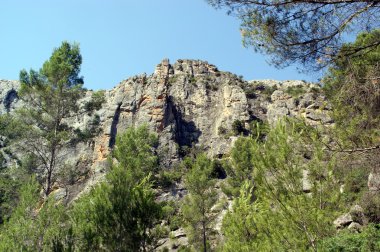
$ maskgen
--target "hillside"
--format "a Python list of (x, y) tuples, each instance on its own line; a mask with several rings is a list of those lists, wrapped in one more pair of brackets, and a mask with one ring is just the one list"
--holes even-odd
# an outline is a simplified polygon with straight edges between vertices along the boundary
[[(73, 171), (69, 180), (58, 175), (53, 185), (51, 195), (68, 207), (102, 181), (110, 169), (110, 154), (115, 146), (117, 137), (129, 128), (147, 125), (148, 129), (158, 137), (158, 145), (155, 151), (160, 171), (177, 171), (186, 157), (197, 156), (197, 151), (205, 152), (208, 158), (222, 162), (230, 158), (232, 149), (240, 136), (250, 138), (254, 133), (256, 122), (274, 129), (282, 117), (297, 118), (313, 129), (322, 129), (325, 138), (329, 138), (327, 131), (335, 126), (332, 117), (332, 107), (318, 85), (301, 81), (288, 81), (260, 80), (246, 81), (232, 73), (219, 71), (217, 67), (204, 61), (194, 60), (179, 60), (172, 65), (168, 60), (164, 60), (155, 67), (154, 74), (133, 76), (121, 82), (111, 90), (92, 91), (85, 90), (78, 102), (80, 112), (74, 117), (66, 119), (65, 124), (75, 129), (77, 135), (70, 145), (61, 151), (59, 158), (63, 163), (55, 173), (58, 174), (68, 167)], [(380, 191), (380, 175), (377, 168), (376, 153), (365, 156), (356, 154), (345, 156), (338, 153), (337, 167), (350, 165), (354, 167), (364, 166), (358, 184), (364, 185), (357, 190)], [(20, 84), (16, 81), (0, 80), (0, 115), (12, 115), (16, 109), (25, 105), (18, 95)], [(222, 168), (218, 174), (216, 187), (219, 199), (227, 199), (223, 210), (218, 212), (213, 228), (216, 232), (212, 241), (214, 247), (223, 237), (221, 229), (223, 216), (232, 208), (233, 196), (225, 194), (222, 185), (230, 175), (228, 170)], [(155, 188), (155, 199), (160, 202), (181, 201), (188, 192), (182, 178), (169, 185)], [(2, 172), (4, 172), (20, 163), (24, 154), (17, 146), (1, 137)], [(176, 250), (182, 245), (187, 245), (187, 235), (182, 224), (172, 229), (172, 237), (161, 237), (158, 248)], [(348, 214), (334, 222), (337, 228), (356, 228), (365, 224), (369, 221), (357, 220)], [(302, 190), (304, 194), (311, 193), (313, 185), (309, 180), (309, 170), (303, 169)], [(314, 154), (305, 154), (302, 160), (306, 165)], [(343, 181), (337, 181), (341, 188), (348, 187)], [(42, 172), (35, 166), (37, 176), (44, 176)], [(357, 206), (357, 212), (363, 213), (362, 206)], [(356, 202), (352, 201), (346, 205), (356, 206)], [(334, 140), (330, 140), (331, 145), (336, 147)], [(304, 150), (310, 148), (305, 144)]]

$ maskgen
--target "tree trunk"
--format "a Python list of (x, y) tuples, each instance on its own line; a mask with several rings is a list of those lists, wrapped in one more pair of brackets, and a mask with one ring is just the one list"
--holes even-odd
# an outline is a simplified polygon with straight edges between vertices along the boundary
[(206, 244), (207, 246), (206, 237), (206, 230), (205, 221), (202, 221), (203, 235), (203, 244), (204, 248), (203, 251), (206, 252), (207, 252), (207, 248)]

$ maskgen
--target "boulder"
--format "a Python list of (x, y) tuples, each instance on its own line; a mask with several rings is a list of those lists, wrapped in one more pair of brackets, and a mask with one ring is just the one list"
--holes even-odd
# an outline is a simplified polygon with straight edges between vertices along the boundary
[(380, 174), (378, 173), (370, 173), (368, 177), (368, 187), (370, 191), (380, 191)]
[(63, 200), (67, 195), (67, 192), (66, 188), (60, 188), (56, 190), (51, 193), (53, 196), (56, 202), (57, 201)]
[(312, 186), (309, 179), (308, 180), (309, 172), (308, 170), (303, 170), (302, 185), (303, 192), (308, 193), (311, 191), (312, 187)]
[(362, 207), (358, 205), (353, 205), (350, 210), (350, 214), (354, 222), (361, 224), (365, 224), (366, 222), (366, 221), (363, 208)]
[(360, 225), (360, 224), (356, 222), (351, 222), (353, 223), (349, 224), (348, 229), (352, 231), (359, 232), (360, 232), (361, 228), (362, 230), (362, 225)]
[(346, 227), (349, 225), (353, 222), (353, 218), (352, 218), (351, 214), (347, 213), (338, 217), (333, 223), (336, 228), (339, 229)]

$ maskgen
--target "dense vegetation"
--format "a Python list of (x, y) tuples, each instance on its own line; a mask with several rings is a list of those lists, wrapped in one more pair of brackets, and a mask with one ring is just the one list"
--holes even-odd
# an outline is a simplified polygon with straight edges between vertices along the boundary
[[(324, 91), (334, 106), (335, 127), (311, 126), (298, 119), (283, 119), (271, 127), (264, 122), (252, 122), (248, 129), (243, 121), (236, 121), (231, 125), (232, 135), (239, 137), (229, 154), (214, 160), (207, 157), (202, 148), (191, 147), (184, 153), (182, 162), (171, 170), (165, 170), (160, 164), (160, 158), (157, 154), (158, 137), (149, 131), (147, 126), (131, 127), (116, 137), (116, 143), (109, 156), (106, 174), (93, 188), (68, 204), (57, 197), (52, 188), (57, 181), (63, 183), (64, 171), (71, 169), (60, 156), (66, 146), (90, 139), (98, 133), (95, 129), (85, 136), (66, 123), (66, 119), (78, 114), (80, 110), (76, 101), (83, 93), (82, 79), (79, 75), (81, 58), (78, 46), (64, 42), (52, 55), (39, 72), (20, 72), (22, 87), (20, 95), (26, 106), (12, 114), (0, 116), (1, 153), (17, 151), (13, 166), (6, 168), (4, 158), (0, 159), (0, 251), (153, 251), (160, 246), (160, 239), (170, 237), (173, 248), (186, 251), (380, 251), (380, 194), (368, 190), (367, 179), (370, 172), (379, 173), (379, 81), (380, 46), (360, 51), (357, 57), (335, 60), (325, 79)], [(182, 183), (186, 189), (186, 195), (179, 202), (159, 201), (158, 196), (164, 190)], [(356, 47), (365, 47), (378, 41), (380, 32), (362, 33), (354, 43), (344, 45), (340, 52)], [(357, 226), (338, 231), (334, 225), (334, 219), (349, 211)], [(87, 113), (100, 108), (104, 100), (102, 92), (97, 92), (81, 111)], [(174, 231), (183, 226), (189, 245), (177, 245)], [(298, 96), (302, 90), (288, 89), (288, 93)], [(226, 178), (218, 179), (220, 173), (227, 174)], [(225, 129), (219, 129), (219, 134), (226, 134)], [(217, 221), (221, 227), (216, 230)]]

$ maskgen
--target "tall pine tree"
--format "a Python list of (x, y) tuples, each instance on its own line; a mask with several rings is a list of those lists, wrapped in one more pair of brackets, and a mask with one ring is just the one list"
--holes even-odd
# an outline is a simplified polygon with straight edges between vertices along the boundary
[(38, 72), (33, 70), (28, 71), (22, 70), (20, 73), (20, 78), (21, 86), (20, 97), (25, 103), (25, 107), (17, 111), (19, 126), (19, 138), (21, 141), (19, 146), (22, 151), (31, 154), (38, 159), (40, 168), (42, 168), (44, 180), (43, 185), (45, 196), (49, 195), (56, 178), (56, 173), (59, 167), (63, 164), (64, 160), (61, 152), (68, 143), (74, 131), (69, 126), (65, 124), (65, 119), (72, 117), (76, 114), (78, 110), (77, 101), (80, 97), (82, 93), (83, 78), (79, 76), (82, 59), (78, 45), (65, 42), (58, 48), (54, 49), (51, 58), (44, 63), (42, 68)]

